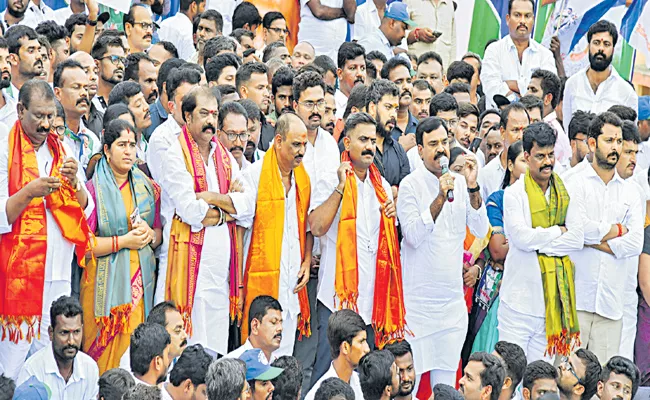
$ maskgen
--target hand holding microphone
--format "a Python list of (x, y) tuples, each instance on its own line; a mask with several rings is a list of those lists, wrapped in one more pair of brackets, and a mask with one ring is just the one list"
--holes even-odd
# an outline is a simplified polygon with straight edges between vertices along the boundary
[(449, 159), (445, 156), (440, 157), (440, 165), (442, 169), (442, 174), (440, 178), (440, 193), (445, 194), (448, 202), (454, 202), (454, 196), (453, 192), (454, 186), (454, 178), (449, 172)]

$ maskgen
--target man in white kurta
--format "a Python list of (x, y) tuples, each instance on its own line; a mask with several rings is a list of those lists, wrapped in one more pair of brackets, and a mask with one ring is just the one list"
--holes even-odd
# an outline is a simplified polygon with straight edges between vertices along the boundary
[[(419, 122), (415, 138), (424, 163), (401, 182), (397, 212), (402, 229), (402, 260), (407, 324), (414, 336), (408, 339), (413, 349), (415, 370), (420, 375), (431, 370), (431, 386), (440, 383), (454, 385), (457, 368), (468, 325), (468, 316), (463, 294), (463, 245), (467, 226), (476, 237), (483, 237), (488, 233), (489, 223), (485, 206), (481, 200), (476, 179), (477, 167), (474, 160), (468, 173), (469, 184), (464, 176), (450, 172), (441, 166), (441, 157), (449, 157), (449, 145), (446, 127), (437, 116)], [(453, 190), (454, 202), (447, 202), (447, 190)]]

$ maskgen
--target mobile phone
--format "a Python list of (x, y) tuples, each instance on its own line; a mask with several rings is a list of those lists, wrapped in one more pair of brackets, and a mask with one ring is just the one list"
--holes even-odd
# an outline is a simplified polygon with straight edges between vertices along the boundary
[(436, 38), (440, 37), (443, 33), (439, 31), (433, 31), (433, 35), (437, 37)]
[(133, 212), (130, 216), (131, 225), (134, 226), (142, 222), (142, 220), (140, 215), (139, 208), (136, 207)]
[(473, 153), (475, 153), (479, 147), (482, 140), (483, 139), (477, 136), (476, 136), (470, 145), (468, 150), (472, 152)]

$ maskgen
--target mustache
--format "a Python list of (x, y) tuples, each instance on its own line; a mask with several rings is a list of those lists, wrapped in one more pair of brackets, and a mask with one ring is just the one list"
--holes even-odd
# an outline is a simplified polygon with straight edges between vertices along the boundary
[(520, 24), (517, 29), (522, 28), (528, 29), (528, 27), (524, 24)]
[(151, 40), (152, 39), (152, 35), (151, 34), (147, 34), (143, 36), (143, 39), (147, 39), (147, 38)]
[(288, 107), (284, 107), (280, 110), (280, 114), (283, 114), (287, 112), (293, 112), (293, 108), (290, 106), (286, 106)]
[(444, 152), (439, 152), (438, 154), (437, 152), (434, 158), (434, 160), (437, 160), (446, 155)]
[(78, 351), (81, 349), (77, 346), (73, 345), (70, 345), (66, 346), (61, 350), (64, 351), (68, 350), (73, 349), (77, 351)]
[(283, 334), (281, 333), (283, 332), (281, 332), (277, 334), (273, 337), (275, 338), (282, 339)]
[(81, 97), (81, 98), (77, 100), (76, 105), (78, 105), (82, 103), (86, 103), (84, 104), (89, 105), (89, 101), (87, 97)]
[(304, 152), (303, 154), (299, 154), (293, 158), (296, 159), (294, 160), (301, 159), (304, 157)]
[(234, 146), (230, 148), (230, 152), (232, 152), (238, 150), (242, 152), (245, 150), (240, 146)]
[(184, 347), (188, 344), (187, 339), (185, 339), (181, 342), (180, 347)]
[(309, 119), (316, 117), (319, 117), (317, 118), (322, 119), (322, 117), (320, 113), (316, 112), (315, 112), (310, 115)]
[(608, 158), (612, 156), (616, 156), (618, 158), (620, 157), (619, 153), (616, 151), (612, 151), (614, 152), (609, 153), (607, 157)]
[(370, 155), (370, 156), (374, 156), (375, 154), (375, 152), (371, 150), (364, 150), (363, 152), (362, 150), (361, 156)]
[(354, 82), (355, 84), (358, 83), (363, 83), (361, 84), (365, 83), (365, 79), (362, 77), (357, 77), (357, 80), (356, 78)]
[(547, 168), (550, 168), (552, 171), (553, 167), (552, 165), (545, 165), (541, 167), (540, 168), (540, 172)]
[(158, 97), (158, 93), (157, 90), (153, 90), (149, 95), (148, 98), (153, 99), (157, 98)]
[(403, 97), (407, 95), (411, 97), (412, 97), (412, 95), (410, 91), (408, 90), (406, 90), (401, 93), (400, 97)]
[(203, 125), (202, 132), (207, 133), (208, 130), (212, 130), (212, 134), (214, 134), (216, 132), (216, 128), (212, 124), (208, 124), (204, 126)]

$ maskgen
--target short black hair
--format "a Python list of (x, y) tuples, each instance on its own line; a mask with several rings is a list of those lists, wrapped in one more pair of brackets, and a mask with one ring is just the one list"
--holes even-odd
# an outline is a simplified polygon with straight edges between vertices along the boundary
[(255, 102), (249, 99), (241, 99), (237, 101), (245, 110), (249, 120), (257, 121), (261, 121), (261, 111)]
[[(217, 55), (220, 52), (226, 50), (230, 51), (234, 53), (236, 50), (236, 43), (234, 39), (229, 37), (223, 36), (217, 36), (207, 40), (203, 48), (203, 61), (204, 65), (213, 57)], [(246, 4), (247, 2), (241, 3)]]
[(635, 144), (639, 144), (641, 141), (637, 125), (633, 122), (628, 120), (624, 120), (622, 126), (622, 135), (623, 141), (631, 141), (635, 143)]
[(236, 88), (239, 94), (241, 86), (249, 82), (253, 74), (262, 74), (267, 75), (268, 69), (265, 64), (257, 62), (249, 62), (240, 67), (236, 75)]
[(208, 98), (212, 97), (219, 102), (219, 100), (215, 94), (216, 90), (214, 91), (210, 88), (202, 86), (198, 86), (189, 91), (182, 99), (182, 105), (181, 110), (184, 121), (187, 122), (186, 113), (193, 113), (197, 106), (198, 106), (199, 96), (204, 96)]
[(578, 109), (573, 115), (569, 124), (568, 132), (568, 136), (570, 140), (576, 140), (577, 134), (583, 134), (588, 137), (589, 133), (589, 128), (591, 123), (596, 115), (590, 112), (583, 111)]
[(157, 82), (156, 82), (159, 92), (161, 95), (164, 93), (163, 86), (167, 81), (170, 74), (173, 69), (181, 67), (186, 61), (176, 58), (171, 58), (162, 63), (159, 68), (158, 73)]
[(471, 87), (469, 84), (457, 82), (456, 83), (450, 84), (446, 87), (445, 86), (444, 93), (446, 93), (452, 95), (452, 96), (457, 93), (466, 93), (470, 94), (471, 92)]
[(483, 121), (488, 115), (493, 114), (494, 114), (500, 117), (500, 111), (496, 109), (486, 109), (480, 114), (479, 119), (479, 127), (482, 125)]
[(640, 373), (638, 367), (633, 362), (626, 358), (621, 356), (614, 356), (603, 367), (600, 378), (600, 382), (606, 383), (609, 379), (612, 372), (619, 375), (624, 375), (632, 381), (632, 389), (631, 398), (634, 398), (638, 389), (640, 377)]
[(231, 85), (223, 84), (225, 85), (218, 85), (217, 88), (219, 91), (222, 97), (233, 94), (238, 93), (235, 87)]
[(160, 41), (156, 43), (152, 46), (158, 45), (162, 46), (164, 50), (171, 54), (172, 58), (178, 58), (179, 56), (178, 51), (176, 47), (172, 42), (166, 41)]
[(329, 56), (325, 55), (320, 55), (316, 57), (315, 57), (312, 63), (313, 64), (319, 67), (325, 71), (325, 73), (330, 72), (336, 75), (337, 69), (336, 64), (335, 66), (334, 62)]
[(470, 115), (474, 115), (477, 119), (477, 123), (478, 123), (478, 119), (480, 115), (479, 112), (478, 108), (474, 105), (470, 103), (465, 103), (461, 102), (458, 106), (457, 116), (460, 118), (464, 118)]
[(7, 41), (9, 53), (14, 54), (18, 54), (21, 45), (20, 40), (27, 37), (27, 40), (38, 40), (38, 35), (34, 29), (25, 25), (13, 25), (5, 32), (4, 37)]
[(366, 76), (372, 80), (377, 79), (377, 69), (375, 65), (370, 61), (366, 60)]
[[(135, 122), (135, 116), (125, 103), (117, 103), (107, 107), (102, 122), (104, 131), (106, 132), (110, 123), (117, 119), (122, 115), (129, 114)], [(118, 137), (122, 130), (121, 128), (118, 133)], [(106, 137), (106, 133), (104, 133), (103, 137)], [(109, 146), (110, 149), (110, 143)]]
[(65, 111), (62, 105), (58, 99), (55, 99), (56, 111), (56, 117), (64, 119), (63, 120), (65, 124), (66, 119), (65, 116)]
[(364, 124), (372, 125), (376, 127), (376, 121), (368, 114), (364, 112), (359, 112), (349, 116), (345, 121), (345, 126), (344, 130), (345, 132), (345, 136), (348, 136), (348, 132), (352, 131), (358, 126)]
[(622, 121), (618, 116), (611, 112), (603, 112), (603, 113), (596, 115), (593, 119), (589, 127), (589, 137), (596, 139), (603, 133), (602, 130), (605, 124), (609, 124), (622, 129)]
[(382, 63), (386, 63), (388, 60), (384, 54), (379, 51), (375, 50), (370, 52), (366, 55), (366, 61), (371, 61), (376, 59), (381, 61)]
[(433, 117), (437, 116), (437, 113), (441, 111), (458, 111), (458, 103), (456, 99), (451, 94), (444, 92), (433, 96), (429, 108), (429, 115)]
[(4, 375), (5, 374), (0, 374), (0, 395), (3, 400), (12, 400), (16, 386), (15, 382), (10, 378)]
[(505, 377), (505, 369), (500, 359), (494, 355), (483, 352), (477, 352), (470, 355), (468, 361), (481, 362), (485, 369), (480, 373), (481, 383), (481, 388), (489, 386), (492, 388), (490, 400), (498, 400), (500, 395)]
[(107, 52), (109, 47), (118, 47), (124, 50), (124, 46), (119, 36), (115, 36), (102, 34), (97, 40), (94, 44), (91, 51), (91, 55), (95, 60), (99, 60), (104, 57)]
[(158, 356), (163, 357), (164, 351), (171, 342), (170, 336), (166, 329), (159, 324), (148, 322), (144, 322), (137, 327), (131, 335), (130, 348), (130, 368), (133, 373), (141, 376), (145, 375), (149, 370), (150, 364), (153, 359)]
[(404, 66), (410, 73), (410, 65), (408, 61), (402, 58), (398, 57), (393, 57), (384, 64), (381, 70), (380, 74), (382, 79), (388, 79), (391, 72), (395, 69), (400, 66)]
[(278, 300), (277, 300), (271, 296), (265, 295), (260, 295), (255, 298), (251, 303), (249, 308), (248, 323), (249, 332), (250, 330), (252, 319), (256, 319), (262, 323), (263, 317), (267, 314), (269, 310), (274, 310), (282, 312), (283, 309)]
[(131, 53), (126, 57), (124, 76), (123, 80), (126, 81), (130, 80), (137, 81), (139, 80), (139, 63), (144, 60), (150, 62), (154, 65), (154, 60), (147, 54), (143, 52), (137, 52)]
[(585, 377), (578, 382), (584, 387), (584, 391), (581, 397), (582, 399), (587, 400), (591, 399), (597, 393), (597, 384), (600, 378), (602, 367), (596, 355), (592, 351), (581, 348), (575, 352), (576, 355), (585, 366)]
[(74, 297), (64, 295), (60, 297), (51, 304), (50, 311), (50, 324), (53, 329), (56, 328), (57, 316), (63, 316), (69, 318), (80, 316), (83, 322), (83, 310), (79, 301)]
[(392, 386), (392, 372), (391, 368), (394, 362), (394, 357), (392, 353), (386, 350), (379, 350), (370, 352), (362, 357), (359, 362), (358, 371), (360, 384), (364, 398), (369, 399), (380, 399), (387, 386)]
[(428, 81), (427, 81), (423, 79), (417, 79), (412, 82), (414, 89), (420, 90), (421, 91), (425, 90), (429, 90), (433, 96), (434, 95), (436, 94), (435, 91)]
[(540, 379), (545, 379), (556, 380), (558, 376), (558, 372), (557, 369), (547, 362), (542, 360), (537, 360), (527, 365), (524, 373), (523, 380), (523, 387), (526, 388), (531, 392), (535, 382)]
[(78, 14), (73, 14), (67, 18), (65, 22), (64, 21), (64, 26), (67, 32), (69, 37), (71, 37), (75, 30), (77, 26), (85, 26), (88, 21), (87, 15), (83, 13), (76, 13)]
[(42, 22), (38, 24), (35, 30), (37, 34), (45, 36), (48, 40), (51, 45), (58, 41), (63, 40), (65, 44), (65, 40), (69, 35), (67, 29), (63, 26), (62, 26), (51, 20), (47, 20)]
[(403, 356), (407, 354), (412, 354), (412, 350), (411, 346), (407, 340), (403, 339), (386, 345), (383, 349), (390, 351), (395, 357), (395, 358)]
[(534, 11), (535, 9), (535, 5), (534, 0), (509, 0), (508, 5), (508, 14), (510, 14), (514, 1), (528, 1), (532, 4), (533, 8)]
[(194, 344), (196, 345), (187, 346), (183, 351), (181, 355), (176, 361), (170, 375), (170, 383), (174, 386), (179, 387), (185, 380), (190, 379), (192, 383), (195, 387), (205, 383), (206, 374), (213, 358), (206, 352), (201, 344)]
[(192, 3), (196, 2), (197, 4), (197, 6), (204, 1), (207, 1), (205, 0), (180, 0), (180, 10), (183, 11), (188, 11)]
[(136, 82), (132, 81), (124, 81), (115, 85), (115, 86), (111, 91), (109, 95), (108, 104), (109, 106), (114, 104), (121, 103), (128, 105), (131, 98), (142, 92), (140, 84)]
[(524, 371), (527, 364), (527, 358), (522, 348), (516, 344), (504, 341), (500, 341), (495, 344), (494, 349), (502, 359), (505, 367), (506, 376), (511, 378), (513, 393), (523, 378)]
[(279, 376), (272, 380), (274, 388), (273, 394), (273, 398), (279, 400), (293, 400), (297, 399), (302, 386), (303, 376), (303, 370), (301, 364), (295, 357), (289, 356), (282, 356), (274, 361), (272, 364), (273, 367), (280, 368), (284, 370)]
[(252, 32), (248, 30), (241, 28), (237, 28), (239, 29), (234, 29), (229, 36), (235, 38), (241, 45), (241, 40), (243, 37), (247, 37), (251, 39), (252, 40), (254, 40), (255, 36), (256, 35)]
[(524, 105), (528, 111), (538, 108), (542, 117), (544, 116), (544, 104), (542, 100), (538, 97), (534, 95), (530, 94), (529, 95), (525, 95), (520, 99), (520, 103)]
[(238, 5), (235, 9), (233, 13), (232, 20), (232, 29), (234, 30), (239, 28), (243, 28), (247, 23), (251, 30), (254, 25), (260, 25), (262, 21), (259, 11), (255, 5), (249, 2), (245, 1)]
[(338, 400), (355, 400), (355, 393), (349, 384), (337, 377), (332, 377), (324, 380), (316, 391), (314, 400), (331, 400), (335, 398)]
[(418, 66), (423, 63), (433, 60), (440, 64), (442, 71), (444, 71), (444, 67), (443, 63), (442, 58), (438, 53), (431, 51), (424, 53), (418, 57), (418, 61), (417, 64)]
[(551, 107), (554, 108), (558, 105), (561, 99), (561, 93), (562, 83), (559, 77), (554, 73), (550, 71), (541, 69), (537, 69), (532, 72), (531, 79), (535, 78), (540, 79), (540, 84), (542, 91), (544, 97), (549, 93), (552, 94)]
[(267, 63), (270, 59), (274, 57), (274, 53), (276, 49), (281, 48), (286, 48), (286, 44), (284, 42), (280, 41), (276, 41), (269, 44), (265, 47), (263, 51), (262, 62)]
[(292, 92), (294, 101), (298, 102), (301, 94), (305, 91), (310, 88), (317, 87), (321, 87), (325, 94), (325, 84), (322, 78), (322, 76), (315, 72), (305, 72), (295, 77), (293, 81)]
[(177, 307), (173, 302), (169, 301), (164, 301), (154, 306), (152, 309), (151, 309), (147, 318), (146, 322), (151, 323), (157, 324), (165, 328), (167, 324), (167, 320), (166, 313), (169, 311), (177, 311)]
[(453, 61), (449, 66), (446, 73), (447, 79), (450, 83), (453, 79), (461, 79), (466, 80), (468, 84), (471, 83), (473, 76), (475, 71), (472, 65), (464, 61)]
[(100, 377), (98, 381), (98, 385), (99, 387), (98, 392), (100, 400), (121, 400), (123, 395), (136, 385), (132, 375), (127, 370), (120, 368), (114, 368), (104, 372)]
[(399, 96), (399, 89), (396, 84), (386, 79), (376, 79), (368, 86), (368, 90), (366, 94), (365, 107), (367, 108), (370, 103), (376, 104), (377, 105), (382, 98), (387, 95), (392, 96)]
[(281, 12), (275, 11), (268, 11), (264, 16), (262, 20), (262, 26), (267, 29), (271, 27), (271, 24), (276, 20), (281, 19), (286, 21), (285, 17), (284, 16)]
[(299, 75), (305, 72), (315, 72), (322, 76), (326, 75), (325, 74), (325, 71), (323, 69), (316, 65), (312, 62), (312, 63), (304, 65), (297, 70), (296, 75)]
[(440, 400), (464, 400), (464, 397), (456, 389), (451, 386), (441, 383), (439, 383), (434, 386), (433, 390), (434, 398)]
[(124, 14), (123, 17), (123, 25), (125, 30), (125, 28), (127, 23), (133, 26), (133, 25), (135, 21), (134, 11), (139, 7), (145, 8), (146, 7), (142, 4), (133, 4), (129, 9), (128, 13)]
[(361, 316), (352, 310), (344, 309), (335, 312), (328, 318), (327, 337), (330, 347), (330, 351), (332, 359), (336, 359), (340, 354), (340, 346), (345, 342), (351, 345), (353, 340), (358, 334), (366, 329), (366, 324)]
[(593, 35), (597, 33), (608, 32), (612, 37), (613, 47), (615, 47), (617, 43), (618, 37), (618, 31), (616, 25), (615, 25), (609, 21), (605, 20), (600, 20), (593, 24), (589, 29), (587, 33), (587, 39), (590, 44)]
[(632, 108), (622, 105), (617, 104), (610, 107), (607, 111), (611, 112), (617, 115), (621, 120), (635, 122), (638, 116), (637, 111)]
[(295, 75), (294, 71), (290, 67), (286, 66), (282, 66), (275, 72), (272, 78), (271, 82), (272, 90), (272, 94), (275, 96), (279, 88), (285, 86), (293, 86)]
[(157, 386), (150, 386), (146, 384), (138, 383), (123, 395), (122, 400), (161, 400), (162, 398), (161, 389)]
[(212, 21), (215, 23), (215, 27), (218, 34), (221, 34), (223, 30), (223, 17), (221, 13), (216, 10), (212, 9), (207, 9), (202, 13), (198, 15), (195, 19), (195, 24), (196, 26), (195, 30), (197, 29), (200, 22), (200, 20), (204, 19)]
[(179, 86), (180, 86), (184, 83), (188, 83), (194, 85), (198, 85), (201, 80), (201, 76), (199, 72), (193, 69), (180, 67), (176, 69), (172, 69), (167, 79), (167, 85), (166, 87), (168, 99), (172, 102), (174, 97)]
[(355, 107), (360, 110), (367, 106), (366, 102), (369, 86), (358, 84), (352, 88), (344, 111), (343, 118), (345, 120), (349, 117), (352, 112), (352, 107)]
[(229, 66), (233, 67), (236, 71), (239, 68), (241, 63), (236, 55), (229, 53), (220, 54), (213, 57), (205, 63), (205, 70), (206, 78), (208, 82), (216, 82), (224, 69)]
[(337, 60), (338, 68), (343, 69), (347, 61), (356, 59), (358, 57), (363, 56), (365, 62), (365, 50), (362, 46), (357, 43), (351, 42), (344, 42), (339, 48), (337, 56)]
[(530, 117), (526, 108), (524, 105), (518, 102), (516, 102), (508, 105), (502, 110), (500, 114), (501, 118), (500, 125), (503, 129), (507, 128), (508, 121), (511, 113), (517, 111), (524, 112), (530, 121)]
[(229, 101), (220, 106), (218, 120), (218, 126), (220, 130), (223, 126), (223, 123), (227, 116), (230, 114), (240, 115), (244, 117), (247, 123), (248, 115), (245, 108), (237, 102), (233, 101)]
[(522, 142), (524, 151), (530, 154), (530, 153), (535, 143), (539, 148), (550, 147), (554, 147), (556, 142), (556, 137), (555, 132), (551, 126), (544, 122), (537, 122), (527, 126), (523, 132)]
[(54, 93), (52, 89), (48, 83), (44, 81), (35, 79), (31, 79), (24, 83), (20, 90), (18, 94), (18, 101), (23, 104), (26, 109), (29, 109), (31, 100), (34, 96), (38, 96), (44, 100), (53, 101), (56, 99)]
[(53, 87), (60, 88), (62, 84), (62, 75), (66, 69), (80, 69), (83, 71), (82, 65), (77, 61), (73, 59), (66, 59), (57, 65), (53, 75)]
[(445, 130), (447, 134), (449, 134), (449, 130), (446, 123), (443, 119), (436, 116), (430, 116), (420, 121), (417, 126), (415, 135), (416, 137), (416, 144), (420, 145), (424, 145), (423, 136), (425, 133), (429, 133), (440, 128), (442, 126)]
[(5, 37), (1, 36), (0, 37), (0, 49), (8, 49), (8, 43)]

